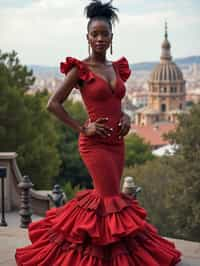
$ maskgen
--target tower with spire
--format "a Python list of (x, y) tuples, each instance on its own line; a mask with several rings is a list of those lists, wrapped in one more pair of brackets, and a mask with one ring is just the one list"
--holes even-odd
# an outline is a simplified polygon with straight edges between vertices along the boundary
[(162, 50), (160, 59), (162, 63), (163, 62), (166, 61), (164, 60), (168, 61), (172, 60), (171, 53), (170, 48), (171, 50), (171, 46), (168, 40), (168, 33), (167, 22), (165, 22), (165, 34), (164, 36), (165, 38), (162, 44)]
[(185, 80), (183, 79), (183, 75), (180, 69), (172, 60), (171, 51), (171, 47), (170, 43), (168, 39), (168, 29), (167, 22), (165, 22), (165, 29), (164, 40), (161, 47), (161, 51), (160, 62), (155, 68), (151, 74), (148, 83), (149, 88), (148, 99), (148, 105), (143, 108), (138, 110), (136, 114), (136, 125), (146, 125), (158, 123), (162, 122), (166, 122), (175, 123), (177, 120), (177, 114), (184, 111), (185, 107)]

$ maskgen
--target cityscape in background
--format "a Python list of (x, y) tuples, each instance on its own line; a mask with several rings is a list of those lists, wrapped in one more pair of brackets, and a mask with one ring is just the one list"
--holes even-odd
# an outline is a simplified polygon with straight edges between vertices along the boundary
[[(128, 81), (126, 85), (127, 89), (125, 100), (132, 104), (133, 108), (138, 108), (146, 105), (148, 96), (148, 80), (153, 69), (146, 70), (146, 68), (137, 70), (137, 65), (131, 65), (132, 70), (132, 74)], [(55, 92), (55, 91), (63, 81), (63, 75), (58, 72), (58, 68), (49, 67), (32, 66), (28, 67), (33, 69), (36, 80), (34, 84), (29, 91), (32, 95), (38, 91), (42, 91), (46, 89), (51, 93)], [(196, 103), (200, 100), (200, 56), (194, 56), (192, 60), (187, 64), (179, 65), (183, 73), (184, 78), (186, 81), (186, 101)], [(74, 89), (70, 96), (74, 101), (81, 100), (81, 96), (78, 90)], [(147, 66), (148, 62), (144, 65)], [(153, 65), (150, 62), (149, 65)], [(196, 63), (197, 60), (199, 63)]]
[[(132, 70), (132, 74), (126, 84), (126, 94), (122, 102), (123, 109), (131, 118), (132, 123), (130, 133), (135, 133), (144, 139), (151, 147), (154, 150), (161, 148), (170, 144), (163, 136), (170, 131), (175, 130), (178, 119), (177, 118), (179, 114), (187, 112), (191, 105), (200, 102), (200, 56), (193, 56), (186, 58), (181, 58), (177, 60), (173, 60), (173, 43), (171, 48), (171, 44), (168, 38), (167, 22), (165, 24), (165, 30), (164, 39), (161, 45), (160, 61), (134, 64), (129, 64)], [(28, 92), (29, 94), (33, 94), (39, 91), (47, 90), (51, 94), (55, 92), (62, 82), (64, 76), (59, 73), (59, 68), (36, 66), (28, 66), (33, 70), (36, 80), (34, 84)], [(77, 89), (73, 89), (69, 97), (73, 102), (82, 101), (81, 93)]]
[[(148, 96), (148, 82), (150, 75), (153, 70), (155, 63), (146, 62), (145, 64), (139, 64), (141, 63), (131, 65), (132, 70), (132, 74), (126, 84), (127, 90), (125, 100), (132, 104), (133, 108), (138, 108), (146, 105)], [(183, 73), (184, 78), (186, 81), (186, 101), (188, 102), (193, 101), (191, 102), (197, 103), (200, 99), (200, 56), (193, 56), (188, 58), (190, 60), (185, 59), (183, 64), (177, 63)], [(31, 66), (30, 64), (29, 68), (33, 69), (34, 75), (36, 77), (36, 81), (29, 91), (29, 93), (33, 94), (39, 91), (46, 89), (51, 93), (55, 92), (55, 91), (63, 81), (63, 74), (59, 73), (59, 67)], [(74, 89), (70, 96), (74, 101), (81, 100), (80, 94), (78, 90)]]

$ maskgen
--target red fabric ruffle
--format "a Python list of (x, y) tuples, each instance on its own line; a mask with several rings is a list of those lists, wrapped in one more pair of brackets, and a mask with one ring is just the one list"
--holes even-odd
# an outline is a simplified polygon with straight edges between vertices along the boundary
[(121, 57), (121, 58), (114, 62), (117, 65), (118, 69), (121, 79), (125, 82), (129, 77), (131, 73), (131, 69), (129, 68), (129, 64), (126, 58), (125, 57)]
[(116, 196), (102, 198), (97, 194), (95, 190), (85, 190), (78, 193), (76, 197), (60, 208), (53, 208), (46, 212), (45, 218), (35, 222), (32, 222), (29, 226), (29, 237), (32, 243), (31, 245), (16, 250), (16, 259), (18, 266), (31, 266), (35, 265), (40, 266), (107, 266), (174, 266), (180, 259), (180, 252), (176, 250), (174, 244), (159, 236), (156, 229), (145, 220), (146, 215), (146, 211), (139, 206), (138, 202), (122, 193)]
[[(75, 66), (78, 68), (79, 74), (79, 78), (82, 80), (86, 81), (90, 81), (95, 79), (95, 75), (93, 73), (88, 67), (85, 63), (75, 58), (71, 57), (66, 57), (66, 58), (65, 62), (61, 62), (60, 65), (60, 69), (61, 73), (66, 74)], [(124, 57), (122, 57), (116, 61), (112, 62), (116, 65), (119, 72), (120, 76), (123, 81), (126, 81), (129, 77), (131, 73), (131, 69), (129, 68), (129, 64), (126, 58)]]
[(87, 67), (86, 67), (84, 63), (77, 59), (72, 57), (66, 57), (66, 61), (60, 63), (60, 69), (61, 73), (66, 74), (74, 67), (76, 66), (78, 69), (79, 74), (79, 78), (84, 81), (89, 81), (93, 79), (94, 79), (92, 72), (89, 71)]

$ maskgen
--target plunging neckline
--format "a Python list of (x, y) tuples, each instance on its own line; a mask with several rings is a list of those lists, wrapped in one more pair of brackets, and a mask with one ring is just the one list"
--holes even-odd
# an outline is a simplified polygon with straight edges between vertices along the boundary
[(109, 80), (106, 80), (103, 76), (98, 74), (92, 70), (90, 68), (86, 62), (82, 61), (85, 66), (87, 67), (88, 71), (89, 71), (97, 78), (98, 78), (104, 82), (109, 88), (112, 94), (116, 94), (115, 93), (117, 87), (118, 79), (118, 74), (113, 61), (112, 63), (111, 61), (111, 65), (113, 69), (115, 75), (114, 82), (114, 86), (110, 85), (112, 84), (107, 81)]

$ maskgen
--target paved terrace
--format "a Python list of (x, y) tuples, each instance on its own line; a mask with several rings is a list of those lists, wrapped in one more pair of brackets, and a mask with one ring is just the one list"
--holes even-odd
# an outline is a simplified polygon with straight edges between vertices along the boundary
[[(26, 245), (30, 243), (27, 234), (27, 230), (19, 228), (20, 218), (17, 212), (6, 213), (6, 220), (8, 224), (8, 227), (0, 227), (0, 266), (16, 266), (14, 258), (15, 249)], [(200, 243), (190, 242), (191, 241), (177, 240), (170, 240), (174, 241), (178, 249), (181, 250), (184, 256), (182, 262), (177, 266), (200, 266)], [(42, 218), (39, 216), (33, 215), (31, 220), (37, 220)], [(35, 266), (37, 265), (32, 265)]]

